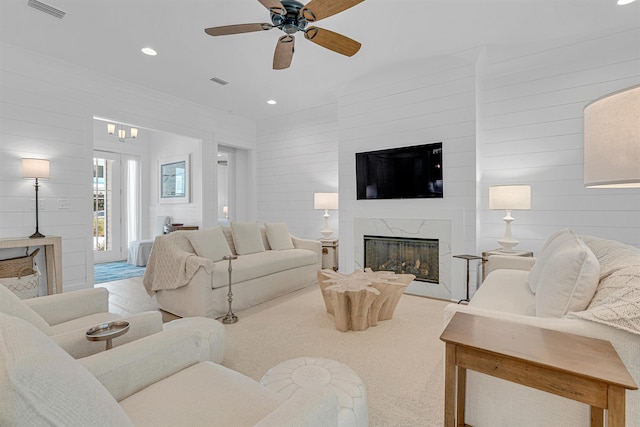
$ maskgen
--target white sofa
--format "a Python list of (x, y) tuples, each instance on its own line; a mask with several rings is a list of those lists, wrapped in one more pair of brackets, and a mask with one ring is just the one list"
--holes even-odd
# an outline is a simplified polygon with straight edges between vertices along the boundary
[(300, 391), (288, 399), (247, 377), (210, 361), (201, 351), (199, 332), (187, 327), (161, 332), (82, 359), (73, 359), (37, 328), (21, 319), (0, 313), (0, 426), (120, 427), (125, 426), (223, 426), (292, 427), (296, 426), (325, 427), (338, 425), (338, 403), (336, 393), (328, 388), (312, 388)]
[[(561, 230), (549, 236), (536, 259), (511, 256), (490, 256), (486, 265), (488, 274), (468, 305), (451, 304), (445, 307), (445, 324), (457, 311), (607, 340), (611, 342), (637, 384), (640, 384), (640, 249), (614, 241), (588, 236), (577, 236), (569, 230)], [(565, 427), (589, 425), (590, 411), (587, 405), (468, 370), (467, 378), (465, 422), (476, 427), (490, 426)], [(626, 426), (640, 426), (640, 390), (626, 393)]]
[(228, 309), (229, 261), (222, 259), (226, 255), (238, 255), (232, 262), (232, 273), (233, 311), (241, 310), (279, 296), (317, 283), (316, 273), (321, 269), (322, 246), (319, 241), (297, 238), (291, 235), (284, 223), (267, 223), (262, 226), (255, 222), (233, 222), (229, 225), (200, 231), (180, 231), (156, 237), (143, 280), (145, 287), (150, 295), (155, 295), (160, 308), (181, 317), (202, 316), (215, 318), (224, 315)]

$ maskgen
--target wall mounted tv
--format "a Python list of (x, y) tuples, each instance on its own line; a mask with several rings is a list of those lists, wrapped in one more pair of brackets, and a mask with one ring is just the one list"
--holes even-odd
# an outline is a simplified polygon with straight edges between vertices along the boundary
[(430, 144), (366, 152), (356, 153), (356, 171), (357, 199), (401, 199), (424, 198), (443, 198), (442, 161), (442, 142)]

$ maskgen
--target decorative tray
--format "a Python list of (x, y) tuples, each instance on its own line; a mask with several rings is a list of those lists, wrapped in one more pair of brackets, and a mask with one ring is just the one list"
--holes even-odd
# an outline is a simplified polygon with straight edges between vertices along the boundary
[(114, 338), (123, 334), (129, 329), (129, 322), (123, 321), (112, 321), (114, 322), (104, 323), (96, 326), (86, 331), (86, 335), (87, 339), (94, 341), (98, 341), (103, 340), (110, 338)]

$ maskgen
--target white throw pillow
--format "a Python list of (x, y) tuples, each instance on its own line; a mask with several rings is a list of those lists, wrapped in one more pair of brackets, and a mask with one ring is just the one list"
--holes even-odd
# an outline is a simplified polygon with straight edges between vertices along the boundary
[(272, 250), (280, 250), (293, 249), (294, 247), (291, 237), (286, 224), (287, 223), (265, 223), (266, 233), (269, 245)]
[(187, 237), (194, 248), (198, 256), (210, 259), (215, 262), (223, 259), (224, 256), (231, 255), (231, 251), (223, 232), (220, 227), (215, 227), (211, 229), (189, 233)]
[(600, 278), (600, 266), (593, 252), (584, 243), (580, 238), (574, 235), (573, 239), (567, 240), (556, 246), (552, 244), (547, 250), (554, 248), (548, 259), (542, 267), (540, 278), (537, 288), (536, 297), (536, 317), (562, 317), (569, 312), (582, 311), (587, 308), (595, 293)]
[(233, 236), (234, 244), (238, 255), (245, 255), (265, 251), (260, 228), (257, 222), (232, 222), (231, 225)]
[(0, 279), (0, 312), (5, 314), (25, 320), (43, 332), (48, 335), (52, 335), (53, 332), (49, 324), (37, 313), (10, 290), (8, 288), (1, 284), (2, 279)]
[(537, 288), (544, 265), (548, 262), (553, 253), (556, 248), (566, 241), (575, 239), (576, 237), (574, 233), (570, 230), (565, 228), (554, 232), (549, 235), (543, 244), (538, 255), (537, 255), (535, 264), (532, 267), (529, 272), (528, 281), (529, 287), (532, 293), (536, 294)]

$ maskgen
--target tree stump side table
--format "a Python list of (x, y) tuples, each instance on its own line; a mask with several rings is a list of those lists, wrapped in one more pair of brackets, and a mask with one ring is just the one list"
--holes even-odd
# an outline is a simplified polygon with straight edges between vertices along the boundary
[(395, 309), (405, 289), (416, 276), (408, 274), (401, 274), (397, 275), (392, 272), (375, 272), (370, 269), (356, 271), (350, 274), (341, 274), (329, 269), (325, 269), (318, 272), (318, 281), (321, 289), (327, 312), (334, 315), (337, 330), (344, 332), (349, 330), (360, 331), (365, 330), (370, 326), (376, 326), (378, 321), (391, 319)]

